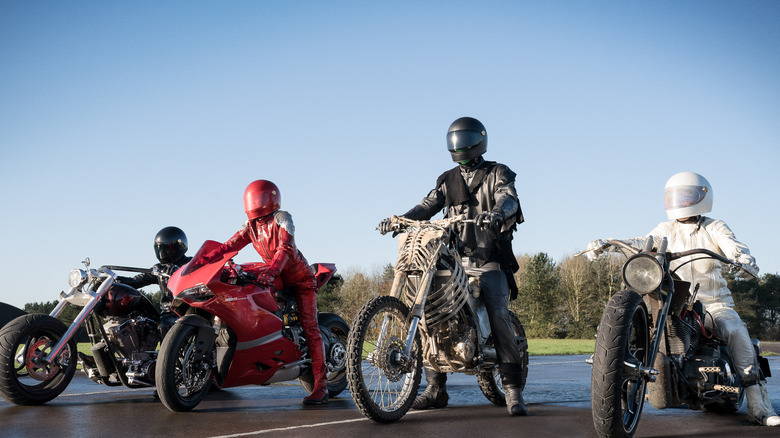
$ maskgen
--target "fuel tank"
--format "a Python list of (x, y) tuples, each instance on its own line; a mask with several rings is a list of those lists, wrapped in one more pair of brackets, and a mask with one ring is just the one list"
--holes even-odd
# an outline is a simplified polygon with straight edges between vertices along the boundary
[(121, 283), (115, 283), (102, 298), (96, 309), (96, 311), (100, 317), (126, 317), (132, 314), (144, 316), (153, 319), (158, 319), (158, 312), (152, 303), (142, 294), (137, 290), (131, 287)]

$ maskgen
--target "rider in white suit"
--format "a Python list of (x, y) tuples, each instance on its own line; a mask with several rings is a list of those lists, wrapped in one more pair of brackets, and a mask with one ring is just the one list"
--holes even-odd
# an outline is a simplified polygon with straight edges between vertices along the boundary
[[(703, 176), (690, 172), (682, 172), (672, 176), (665, 185), (665, 207), (669, 221), (660, 223), (644, 237), (620, 240), (643, 249), (650, 238), (654, 240), (654, 247), (658, 247), (664, 237), (668, 242), (667, 251), (678, 252), (698, 248), (708, 249), (737, 262), (754, 275), (758, 275), (758, 268), (746, 245), (738, 241), (732, 231), (723, 221), (702, 216), (711, 211), (713, 202), (712, 187)], [(697, 296), (712, 317), (716, 337), (725, 341), (745, 389), (748, 406), (748, 417), (751, 422), (767, 426), (780, 426), (780, 418), (774, 410), (767, 391), (766, 381), (762, 379), (756, 355), (746, 326), (734, 309), (734, 302), (721, 271), (723, 267), (718, 260), (706, 259), (688, 263), (676, 272), (682, 279), (700, 287)], [(590, 243), (588, 249), (595, 249), (603, 245), (606, 240), (597, 240)], [(672, 262), (672, 269), (689, 261), (688, 257)]]

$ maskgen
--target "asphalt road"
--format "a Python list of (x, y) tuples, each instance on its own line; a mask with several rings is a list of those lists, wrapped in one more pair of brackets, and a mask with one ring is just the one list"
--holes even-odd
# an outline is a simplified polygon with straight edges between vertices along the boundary
[[(529, 407), (529, 417), (509, 417), (504, 409), (490, 404), (480, 392), (473, 376), (451, 375), (448, 382), (450, 404), (445, 410), (411, 411), (401, 421), (387, 425), (378, 424), (365, 418), (355, 407), (347, 391), (322, 407), (307, 407), (300, 402), (306, 393), (294, 382), (263, 387), (232, 388), (210, 394), (192, 413), (172, 413), (153, 398), (153, 388), (132, 390), (121, 387), (107, 387), (93, 383), (79, 372), (64, 394), (43, 406), (19, 407), (0, 400), (0, 437), (117, 437), (176, 436), (199, 437), (367, 437), (514, 437), (594, 437), (590, 408), (590, 366), (584, 362), (585, 356), (539, 356), (531, 358), (528, 383), (524, 395)], [(780, 436), (779, 429), (754, 426), (746, 422), (745, 406), (735, 415), (722, 416), (683, 409), (657, 410), (646, 404), (636, 437), (735, 437)], [(770, 379), (770, 393), (776, 410), (780, 410), (780, 378)], [(780, 356), (772, 356), (770, 362), (775, 375), (780, 375)]]

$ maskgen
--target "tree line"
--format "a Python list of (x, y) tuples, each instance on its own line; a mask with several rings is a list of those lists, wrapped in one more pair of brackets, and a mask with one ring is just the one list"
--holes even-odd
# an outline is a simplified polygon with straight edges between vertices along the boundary
[[(516, 257), (520, 268), (515, 276), (519, 291), (517, 299), (510, 303), (510, 308), (520, 317), (529, 338), (570, 338), (585, 339), (594, 337), (603, 310), (611, 296), (621, 288), (621, 273), (622, 259), (606, 257), (591, 261), (581, 257), (567, 257), (557, 263), (544, 252)], [(739, 314), (747, 325), (751, 336), (766, 341), (780, 341), (780, 277), (776, 274), (764, 274), (760, 280), (738, 280), (728, 271), (724, 271)], [(322, 288), (318, 295), (319, 311), (337, 313), (350, 323), (363, 305), (371, 298), (389, 293), (393, 279), (393, 267), (388, 265), (372, 272), (356, 270), (344, 273), (339, 280)], [(25, 304), (24, 310), (29, 313), (50, 313), (57, 301)], [(68, 324), (75, 318), (79, 309), (68, 306), (61, 318)], [(155, 305), (159, 305), (160, 292), (143, 292)]]
[[(517, 299), (510, 303), (510, 309), (518, 315), (525, 328), (527, 336), (534, 338), (560, 338), (593, 339), (603, 311), (612, 295), (622, 288), (621, 269), (624, 259), (613, 257), (605, 257), (590, 261), (583, 257), (567, 257), (557, 263), (545, 253), (541, 252), (533, 255), (524, 255), (517, 257), (520, 268), (515, 276), (519, 291)], [(723, 270), (738, 312), (747, 325), (750, 335), (765, 341), (780, 341), (780, 277), (776, 274), (764, 274), (760, 280), (737, 280), (731, 272)], [(351, 322), (363, 304), (373, 297), (389, 293), (393, 278), (393, 267), (389, 265), (371, 273), (359, 272), (348, 272), (337, 286), (321, 290), (317, 300), (320, 311), (331, 311)]]

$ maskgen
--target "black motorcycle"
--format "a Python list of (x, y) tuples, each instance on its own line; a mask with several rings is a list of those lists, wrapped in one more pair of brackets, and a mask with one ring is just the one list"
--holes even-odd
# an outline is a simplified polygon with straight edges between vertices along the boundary
[[(675, 253), (666, 252), (667, 242), (665, 238), (656, 252), (653, 248), (638, 249), (618, 240), (609, 241), (594, 251), (600, 252), (609, 247), (620, 248), (632, 254), (622, 267), (624, 289), (612, 296), (604, 311), (598, 328), (594, 356), (588, 361), (592, 364), (591, 403), (594, 426), (600, 437), (632, 437), (637, 429), (645, 399), (658, 409), (681, 406), (718, 413), (732, 413), (738, 410), (744, 398), (743, 389), (725, 343), (715, 338), (706, 323), (707, 314), (701, 302), (696, 300), (698, 284), (691, 291), (691, 283), (681, 280), (675, 272), (682, 266), (695, 260), (712, 259), (740, 268), (740, 266), (721, 255), (706, 249), (696, 249)], [(771, 377), (768, 361), (759, 355), (758, 340), (753, 340), (764, 377)], [(670, 269), (670, 261), (691, 257), (674, 269)]]
[[(113, 270), (150, 273), (160, 278), (166, 274), (150, 269), (110, 266), (90, 270), (87, 258), (84, 262), (85, 269), (74, 269), (69, 276), (70, 290), (60, 294), (60, 302), (50, 314), (30, 314), (21, 316), (11, 321), (0, 330), (0, 394), (5, 400), (18, 405), (41, 405), (57, 397), (69, 385), (79, 362), (84, 373), (93, 381), (110, 386), (123, 385), (130, 388), (155, 386), (156, 348), (176, 319), (176, 315), (168, 311), (161, 312), (139, 291), (117, 281)], [(86, 330), (91, 346), (91, 355), (78, 352), (75, 336), (81, 326)], [(82, 309), (69, 328), (58, 318), (68, 304)]]

